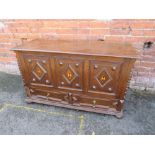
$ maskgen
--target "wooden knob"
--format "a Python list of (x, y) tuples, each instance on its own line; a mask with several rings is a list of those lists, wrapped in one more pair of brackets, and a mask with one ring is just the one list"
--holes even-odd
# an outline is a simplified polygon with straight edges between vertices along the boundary
[(64, 82), (61, 82), (61, 85), (64, 85)]
[(115, 71), (116, 69), (115, 65), (114, 67), (113, 65), (112, 70)]
[(63, 65), (63, 63), (61, 62), (58, 64)]
[(79, 64), (77, 63), (74, 65), (77, 67), (79, 67)]
[(49, 80), (46, 80), (47, 85), (49, 82)]
[(97, 86), (93, 85), (93, 89), (96, 89), (96, 87)]
[(28, 59), (29, 64), (32, 60), (30, 59)]
[(111, 93), (112, 89), (110, 86), (108, 89)]
[(94, 65), (94, 69), (97, 69), (98, 67), (98, 65)]
[(74, 84), (77, 86), (75, 87), (79, 87), (79, 84), (78, 83)]

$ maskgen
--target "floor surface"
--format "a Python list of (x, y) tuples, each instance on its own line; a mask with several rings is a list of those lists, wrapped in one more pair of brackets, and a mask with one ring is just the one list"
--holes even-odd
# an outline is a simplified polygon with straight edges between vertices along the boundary
[(25, 98), (22, 81), (19, 75), (8, 74), (0, 71), (0, 134), (3, 135), (7, 134), (11, 135), (13, 134), (17, 135), (21, 134), (40, 135), (44, 134), (45, 135), (70, 135), (85, 134), (90, 135), (94, 134), (99, 135), (126, 134), (139, 134), (137, 135), (146, 134), (155, 134), (155, 94), (150, 94), (146, 92), (128, 90), (126, 97), (124, 113), (124, 118), (120, 119), (115, 118), (117, 117), (106, 115), (86, 112), (57, 107), (35, 104), (29, 104), (25, 103), (24, 98)]

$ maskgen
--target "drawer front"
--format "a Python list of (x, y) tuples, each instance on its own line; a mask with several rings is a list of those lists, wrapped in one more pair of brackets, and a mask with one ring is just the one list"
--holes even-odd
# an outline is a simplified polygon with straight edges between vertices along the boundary
[(43, 99), (51, 101), (62, 102), (66, 103), (66, 104), (69, 102), (65, 101), (65, 97), (67, 94), (68, 93), (57, 91), (49, 91), (38, 89), (32, 88), (30, 89), (31, 97), (35, 98), (33, 97), (37, 97), (39, 99)]
[(90, 61), (89, 78), (89, 91), (92, 92), (107, 93), (116, 95), (117, 89), (117, 87), (119, 83), (119, 78), (121, 66), (121, 62), (112, 62), (100, 61), (92, 60)]
[(94, 98), (89, 96), (81, 96), (74, 94), (71, 96), (74, 97), (73, 101), (73, 105), (88, 107), (97, 108), (115, 108), (117, 103), (117, 100), (111, 100), (98, 98)]
[(88, 107), (97, 108), (116, 108), (118, 101), (114, 99), (109, 100), (107, 99), (95, 98), (87, 96), (76, 94), (70, 92), (54, 91), (49, 91), (37, 89), (33, 88), (35, 89), (30, 89), (32, 98), (33, 97), (37, 97), (38, 98), (47, 100), (52, 101), (60, 102), (64, 104), (68, 104), (74, 106)]
[(56, 57), (55, 62), (56, 60), (56, 68), (57, 82), (58, 88), (67, 89), (71, 89), (75, 90), (82, 91), (83, 87), (83, 72), (84, 64), (83, 60), (79, 59), (74, 60), (70, 57), (68, 58), (64, 57), (58, 58), (60, 57)]
[(25, 64), (26, 64), (26, 68), (27, 72), (26, 74), (28, 74), (27, 79), (28, 77), (28, 83), (31, 85), (49, 86), (53, 86), (53, 78), (50, 67), (50, 59), (48, 55), (41, 55), (33, 54), (35, 55), (28, 54), (24, 54), (23, 56)]

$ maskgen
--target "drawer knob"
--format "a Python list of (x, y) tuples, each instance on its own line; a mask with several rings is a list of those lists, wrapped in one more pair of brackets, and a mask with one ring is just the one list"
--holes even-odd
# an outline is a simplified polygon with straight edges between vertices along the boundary
[(74, 65), (77, 67), (79, 67), (79, 64), (77, 63)]
[(36, 79), (35, 78), (32, 79), (35, 83)]
[(113, 65), (112, 70), (115, 71), (116, 69), (115, 65), (114, 67)]
[(63, 65), (63, 62), (58, 63), (61, 65)]
[(96, 87), (97, 86), (93, 85), (93, 89), (96, 89)]
[(31, 62), (33, 61), (30, 59), (28, 59), (29, 64)]
[(98, 65), (94, 65), (94, 69), (97, 69), (98, 67)]
[(96, 104), (96, 100), (93, 100), (93, 106), (94, 108)]

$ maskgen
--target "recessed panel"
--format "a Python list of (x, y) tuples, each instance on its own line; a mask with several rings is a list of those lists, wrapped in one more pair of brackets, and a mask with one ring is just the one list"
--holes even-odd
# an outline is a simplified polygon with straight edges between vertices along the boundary
[(79, 59), (73, 60), (69, 58), (64, 57), (62, 58), (57, 57), (56, 60), (56, 72), (58, 84), (58, 88), (69, 89), (81, 90), (82, 92), (83, 86), (83, 68), (84, 68), (83, 64), (83, 60)]

